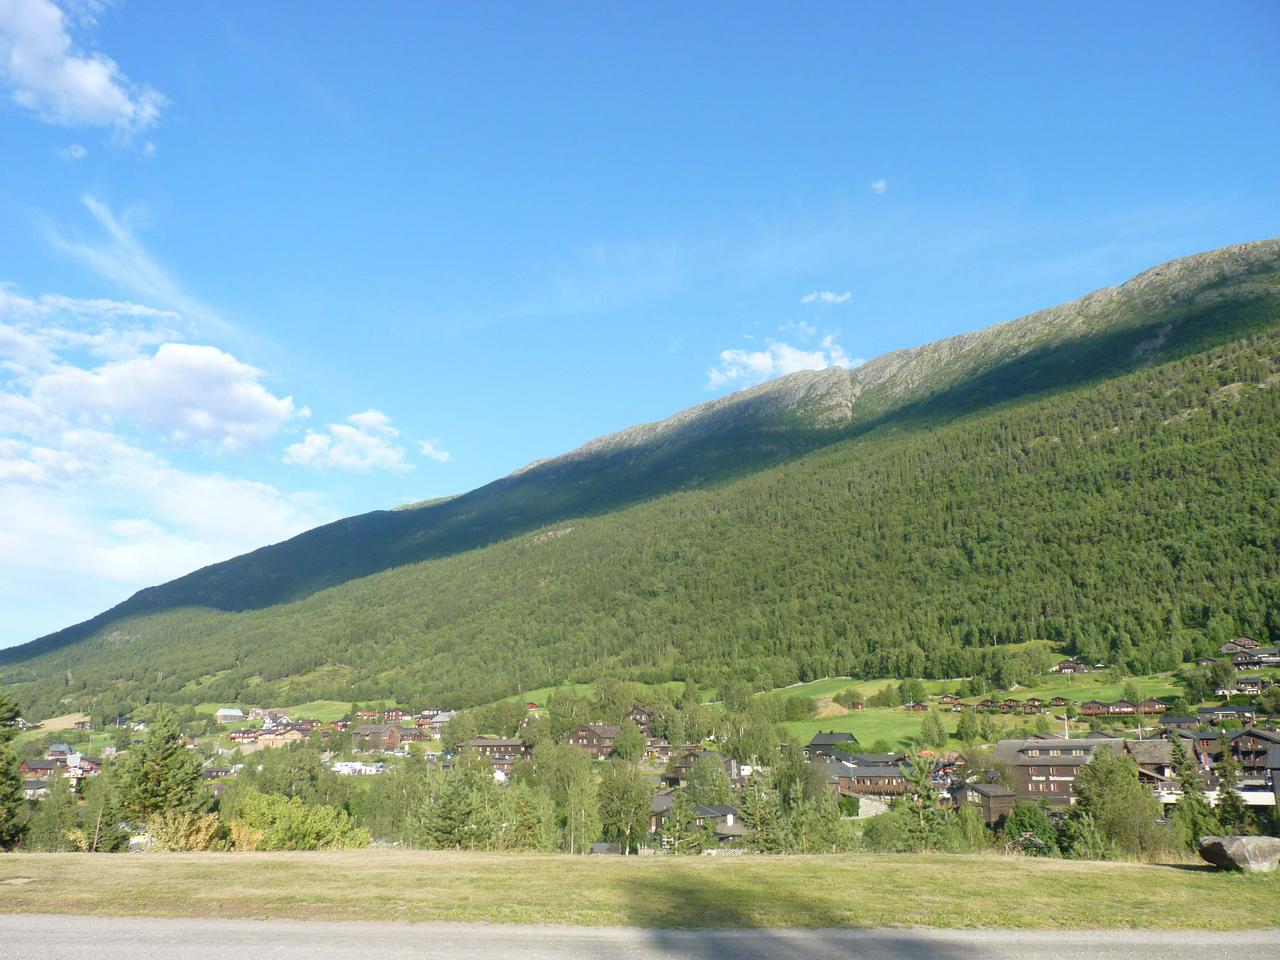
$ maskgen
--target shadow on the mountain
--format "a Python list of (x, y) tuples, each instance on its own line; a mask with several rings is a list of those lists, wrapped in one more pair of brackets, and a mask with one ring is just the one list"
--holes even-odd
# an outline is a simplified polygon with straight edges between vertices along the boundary
[(752, 428), (716, 432), (714, 446), (701, 433), (669, 436), (650, 446), (591, 456), (590, 460), (552, 462), (494, 482), (455, 498), (401, 511), (378, 511), (341, 520), (143, 591), (92, 619), (23, 645), (0, 651), (0, 663), (19, 661), (67, 646), (122, 618), (182, 607), (205, 607), (229, 612), (258, 609), (304, 598), (312, 593), (392, 568), (478, 548), (559, 522), (605, 514), (677, 491), (708, 488), (811, 454), (819, 449), (881, 431), (899, 432), (939, 426), (977, 411), (1100, 381), (1158, 361), (1170, 361), (1273, 326), (1280, 320), (1279, 297), (1273, 295), (1162, 310), (1149, 319), (1138, 318), (1102, 333), (1039, 347), (959, 381), (924, 399), (863, 413), (864, 418), (840, 429), (814, 430), (786, 418), (769, 419)]
[(840, 927), (848, 918), (839, 908), (839, 892), (833, 897), (799, 883), (781, 890), (739, 880), (733, 868), (747, 864), (723, 865), (723, 869), (705, 869), (719, 864), (691, 863), (677, 869), (636, 871), (629, 893), (628, 925), (639, 928), (657, 955), (692, 960), (843, 960), (871, 956), (881, 960), (948, 960), (995, 955), (978, 944), (959, 942), (942, 932)]

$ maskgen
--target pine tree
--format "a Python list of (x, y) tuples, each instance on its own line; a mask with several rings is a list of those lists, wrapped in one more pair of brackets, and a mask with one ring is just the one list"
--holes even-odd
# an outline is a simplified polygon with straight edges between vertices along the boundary
[(927, 760), (917, 756), (911, 760), (906, 769), (909, 791), (894, 802), (894, 810), (903, 815), (911, 849), (916, 850), (936, 849), (940, 844), (943, 818), (938, 802), (937, 791), (931, 780), (932, 764)]
[(16, 732), (17, 708), (13, 701), (6, 696), (0, 687), (0, 850), (10, 850), (20, 842), (25, 832), (25, 796), (17, 759), (9, 745)]
[(1230, 740), (1225, 735), (1219, 740), (1222, 757), (1218, 767), (1219, 783), (1216, 813), (1224, 831), (1241, 835), (1250, 833), (1253, 829), (1252, 816), (1243, 798), (1237, 790), (1240, 773), (1239, 765), (1233, 754)]
[(1182, 794), (1174, 807), (1172, 819), (1182, 845), (1189, 850), (1198, 849), (1200, 836), (1217, 835), (1222, 832), (1222, 826), (1205, 796), (1202, 779), (1197, 768), (1180, 741), (1175, 739), (1171, 752), (1171, 762), (1181, 787)]
[(67, 778), (59, 773), (51, 777), (46, 795), (39, 801), (31, 818), (29, 830), (26, 840), (26, 847), (33, 850), (48, 852), (68, 851), (76, 848), (71, 832), (77, 827), (77, 798)]
[(201, 760), (196, 753), (186, 748), (176, 723), (167, 711), (161, 711), (150, 725), (143, 741), (126, 755), (119, 767), (118, 781), (124, 813), (140, 825), (154, 814), (166, 812), (202, 812), (210, 805), (212, 797), (200, 782)]

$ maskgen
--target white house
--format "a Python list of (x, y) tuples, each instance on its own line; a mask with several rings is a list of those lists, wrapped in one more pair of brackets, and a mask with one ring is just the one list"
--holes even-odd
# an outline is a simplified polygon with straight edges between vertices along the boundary
[(245, 713), (241, 709), (224, 707), (217, 710), (214, 715), (215, 721), (221, 724), (240, 722), (246, 719)]

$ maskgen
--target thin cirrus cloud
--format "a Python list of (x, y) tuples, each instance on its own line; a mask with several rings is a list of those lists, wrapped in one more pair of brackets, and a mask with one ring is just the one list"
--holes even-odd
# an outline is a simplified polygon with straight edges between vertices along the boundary
[(883, 178), (880, 178), (873, 181), (869, 184), (871, 190), (878, 195), (883, 195), (887, 192), (888, 184), (887, 180)]
[(94, 239), (75, 234), (41, 217), (46, 238), (55, 248), (81, 262), (100, 276), (144, 299), (181, 313), (188, 321), (198, 324), (208, 333), (226, 335), (234, 333), (232, 326), (207, 304), (192, 295), (153, 259), (131, 229), (127, 217), (118, 216), (108, 204), (87, 193), (81, 200), (102, 232)]
[[(82, 51), (71, 37), (71, 24), (63, 10), (51, 0), (0, 0), (0, 79), (12, 102), (50, 124), (61, 126), (85, 126), (110, 128), (127, 138), (156, 124), (167, 100), (151, 86), (130, 80), (113, 59), (98, 51)], [(91, 23), (91, 18), (80, 18), (82, 27)]]
[(421, 453), (430, 459), (440, 463), (447, 463), (453, 460), (453, 453), (441, 447), (441, 441), (438, 437), (427, 440), (419, 441), (418, 445)]
[(800, 302), (807, 305), (817, 304), (834, 305), (846, 303), (853, 297), (850, 291), (838, 293), (831, 291), (819, 291), (815, 290), (801, 297)]

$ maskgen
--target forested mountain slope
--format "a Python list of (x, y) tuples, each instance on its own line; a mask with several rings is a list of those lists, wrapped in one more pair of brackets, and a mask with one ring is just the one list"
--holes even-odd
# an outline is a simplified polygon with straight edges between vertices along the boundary
[(380, 511), (348, 518), (140, 592), (100, 616), (10, 651), (0, 651), (0, 664), (64, 646), (107, 629), (125, 617), (179, 607), (202, 606), (231, 611), (268, 607), (382, 570), (484, 546), (564, 519), (602, 514), (673, 491), (705, 488), (777, 464), (844, 438), (863, 435), (889, 423), (905, 428), (955, 416), (993, 403), (1096, 380), (1243, 335), (1268, 323), (1280, 283), (1280, 240), (1233, 246), (1163, 264), (1118, 287), (1097, 291), (1077, 301), (973, 333), (882, 356), (856, 369), (798, 373), (694, 408), (659, 423), (640, 426), (594, 441), (567, 455), (541, 461), (475, 491), (408, 510)]
[[(1000, 645), (1047, 638), (1086, 656), (1143, 668), (1168, 666), (1235, 630), (1280, 637), (1280, 400), (1280, 245), (1270, 241), (1180, 261), (1110, 291), (988, 331), (879, 359), (858, 370), (800, 375), (601, 442), (498, 482), (513, 491), (579, 482), (598, 506), (598, 478), (628, 472), (639, 491), (651, 463), (657, 492), (698, 471), (698, 457), (769, 448), (776, 436), (804, 438), (760, 456), (788, 461), (734, 480), (543, 525), (517, 518), (501, 542), (391, 569), (256, 610), (234, 612), (165, 603), (135, 606), (83, 631), (80, 641), (6, 650), (6, 677), (32, 712), (152, 698), (183, 700), (432, 697), (455, 703), (480, 702), (524, 688), (612, 673), (643, 679), (745, 677), (769, 686), (830, 674), (951, 675), (1005, 670)], [(285, 557), (279, 546), (221, 566)], [(503, 495), (478, 492), (412, 514)]]

